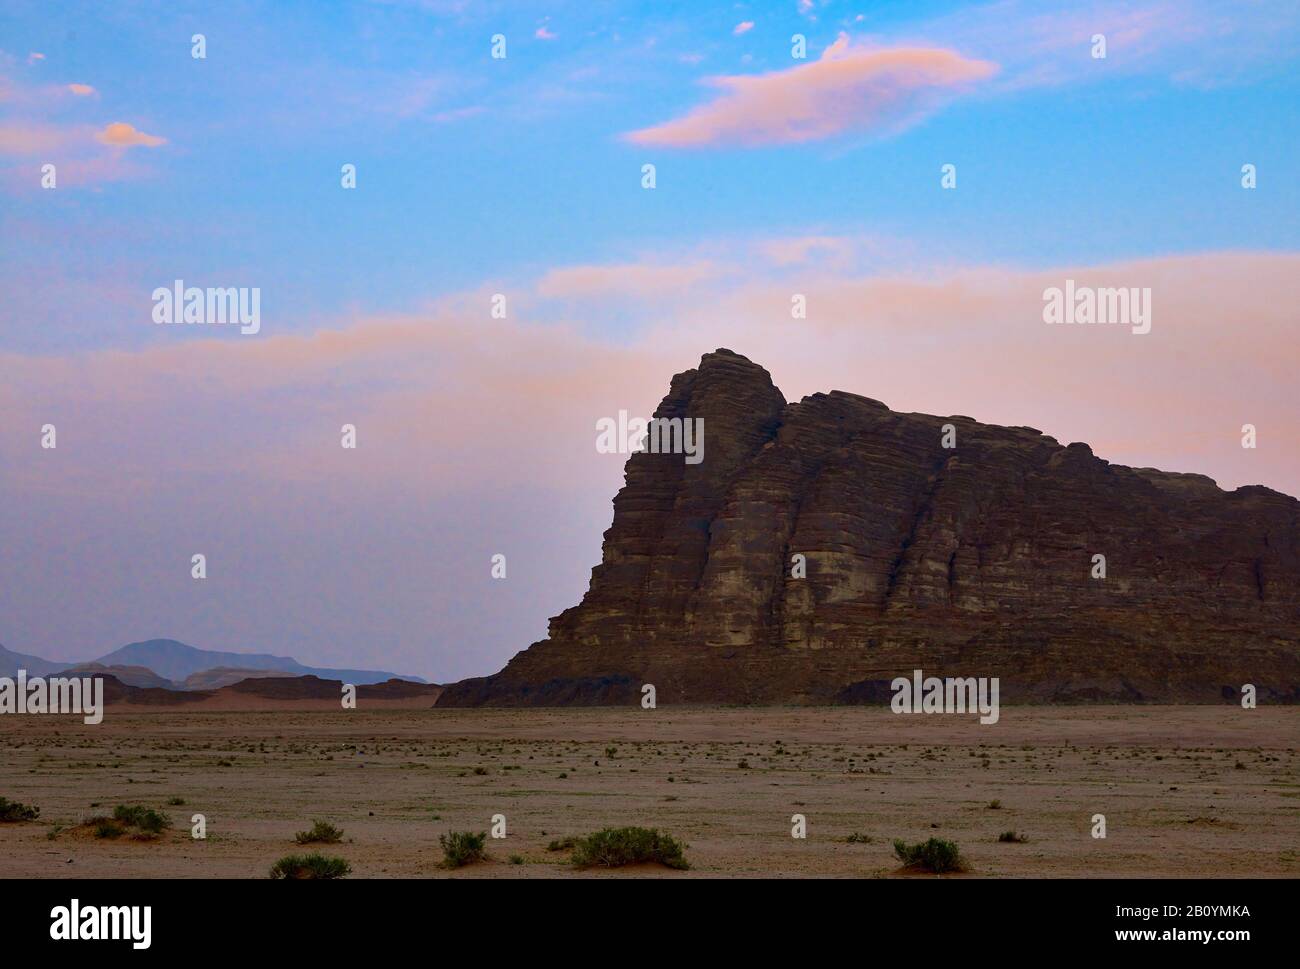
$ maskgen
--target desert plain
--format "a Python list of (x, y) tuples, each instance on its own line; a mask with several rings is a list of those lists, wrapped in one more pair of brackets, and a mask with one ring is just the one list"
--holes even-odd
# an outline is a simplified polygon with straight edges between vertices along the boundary
[[(982, 726), (974, 716), (895, 716), (887, 707), (451, 709), (395, 703), (339, 709), (132, 711), (110, 706), (101, 725), (66, 716), (0, 717), (0, 795), (41, 809), (36, 821), (0, 824), (0, 877), (265, 878), (277, 858), (302, 851), (292, 839), (319, 818), (343, 829), (343, 841), (320, 849), (349, 861), (353, 877), (918, 877), (900, 869), (891, 841), (940, 837), (957, 843), (970, 865), (969, 873), (941, 877), (1295, 877), (1300, 874), (1300, 784), (1295, 746), (1300, 733), (1300, 707), (1172, 706), (1003, 707), (999, 723)], [(655, 827), (685, 842), (689, 871), (654, 867), (575, 870), (551, 841), (624, 824)], [(167, 814), (172, 827), (155, 841), (95, 839), (77, 824), (120, 804), (149, 806)], [(487, 862), (445, 870), (437, 836), (450, 831), (491, 831), (493, 815), (505, 815), (506, 838), (488, 840)], [(207, 839), (191, 838), (192, 815), (205, 816)], [(793, 815), (806, 818), (806, 838), (791, 837)], [(1106, 816), (1106, 838), (1092, 837), (1097, 814)], [(1024, 841), (998, 841), (1012, 830)]]

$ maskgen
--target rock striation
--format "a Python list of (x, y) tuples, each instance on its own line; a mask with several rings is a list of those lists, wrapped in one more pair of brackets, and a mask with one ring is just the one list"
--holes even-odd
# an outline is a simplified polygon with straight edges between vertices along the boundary
[[(920, 667), (927, 676), (1000, 677), (1002, 702), (1238, 702), (1243, 683), (1255, 684), (1260, 702), (1300, 702), (1300, 502), (1256, 485), (1225, 492), (1204, 476), (1111, 465), (1081, 443), (1062, 445), (1034, 428), (985, 425), (966, 417), (896, 413), (879, 401), (837, 390), (788, 404), (763, 367), (722, 348), (675, 378), (655, 417), (704, 418), (704, 460), (693, 466), (674, 454), (633, 453), (588, 591), (580, 604), (551, 619), (548, 638), (517, 654), (499, 674), (450, 685), (438, 701), (443, 706), (636, 703), (644, 683), (654, 684), (658, 703), (875, 703), (888, 698), (890, 680)], [(1093, 555), (1105, 555), (1106, 578), (1094, 578)], [(945, 424), (955, 429), (955, 447), (944, 447)], [(806, 561), (806, 576), (794, 577), (796, 554)]]

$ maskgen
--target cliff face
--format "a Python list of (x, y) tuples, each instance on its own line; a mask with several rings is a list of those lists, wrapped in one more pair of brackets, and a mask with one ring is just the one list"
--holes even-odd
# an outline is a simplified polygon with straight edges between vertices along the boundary
[[(549, 638), (518, 654), (499, 674), (448, 686), (440, 706), (635, 703), (645, 682), (655, 684), (658, 702), (790, 703), (879, 701), (887, 698), (889, 681), (920, 667), (928, 675), (1000, 677), (1003, 702), (1137, 701), (1236, 702), (1242, 683), (1255, 683), (1262, 703), (1300, 701), (1300, 506), (1295, 499), (1254, 485), (1225, 493), (1206, 477), (1110, 465), (1081, 443), (1064, 446), (1034, 429), (989, 426), (967, 418), (895, 413), (877, 401), (838, 391), (787, 404), (765, 370), (728, 350), (705, 355), (698, 369), (677, 375), (655, 416), (704, 418), (704, 460), (692, 466), (679, 454), (633, 454), (588, 592), (580, 605), (551, 620)], [(1094, 554), (1106, 556), (1106, 579), (1091, 578)], [(791, 577), (795, 554), (806, 558), (806, 578)], [(945, 424), (955, 426), (955, 448), (943, 447)]]

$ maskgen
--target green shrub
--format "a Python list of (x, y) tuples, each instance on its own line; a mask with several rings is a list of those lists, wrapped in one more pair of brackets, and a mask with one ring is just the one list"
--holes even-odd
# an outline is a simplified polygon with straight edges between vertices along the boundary
[(14, 801), (10, 801), (4, 797), (0, 797), (0, 822), (18, 822), (35, 820), (39, 814), (39, 809)]
[(925, 842), (908, 846), (901, 838), (893, 842), (895, 854), (906, 867), (938, 873), (962, 871), (967, 867), (957, 846), (952, 842), (932, 837)]
[(443, 866), (449, 868), (456, 868), (486, 859), (484, 848), (486, 837), (486, 831), (475, 834), (471, 832), (449, 832), (451, 833), (439, 836), (439, 841), (444, 853)]
[(298, 832), (295, 837), (296, 844), (304, 845), (314, 843), (336, 844), (342, 840), (343, 831), (327, 822), (316, 820), (311, 830)]
[(575, 866), (582, 867), (598, 866), (613, 867), (642, 862), (657, 862), (673, 869), (688, 869), (689, 865), (683, 856), (683, 845), (668, 835), (662, 835), (657, 830), (638, 827), (606, 828), (575, 842), (572, 860)]
[(270, 871), (270, 877), (276, 880), (287, 879), (300, 880), (341, 878), (351, 873), (350, 865), (342, 858), (325, 856), (319, 853), (314, 853), (309, 855), (290, 855), (283, 857), (273, 865)]
[(548, 845), (547, 851), (555, 852), (573, 849), (577, 843), (577, 838), (570, 836), (565, 838), (552, 840)]
[(166, 816), (155, 810), (137, 805), (133, 806), (119, 805), (113, 811), (113, 819), (128, 827), (133, 827), (144, 833), (151, 834), (158, 834), (171, 825)]

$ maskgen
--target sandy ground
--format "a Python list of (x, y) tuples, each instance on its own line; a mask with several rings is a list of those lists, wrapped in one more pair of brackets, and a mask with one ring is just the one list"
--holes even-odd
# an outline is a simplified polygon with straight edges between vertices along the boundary
[[(999, 724), (981, 727), (975, 718), (893, 714), (882, 708), (479, 710), (412, 709), (254, 712), (184, 711), (129, 713), (111, 708), (99, 727), (68, 717), (0, 716), (0, 795), (41, 807), (39, 822), (0, 825), (0, 877), (265, 877), (275, 859), (298, 850), (292, 836), (319, 818), (344, 828), (344, 842), (323, 850), (349, 860), (355, 877), (803, 876), (904, 877), (891, 853), (892, 838), (955, 840), (973, 867), (966, 876), (1300, 876), (1300, 777), (1297, 772), (1300, 707), (1225, 707), (1004, 707)], [(658, 827), (687, 842), (691, 872), (656, 867), (579, 873), (546, 846), (552, 839), (628, 824)], [(120, 803), (164, 809), (175, 828), (159, 842), (101, 841), (65, 829)], [(495, 814), (506, 815), (507, 838), (488, 842), (490, 861), (452, 872), (440, 870), (439, 834), (451, 830), (487, 831)], [(190, 817), (206, 815), (208, 839), (190, 838)], [(807, 816), (807, 839), (791, 838), (791, 815)], [(1106, 815), (1107, 838), (1091, 838), (1092, 815)], [(998, 843), (1007, 829), (1026, 835), (1027, 843)]]

